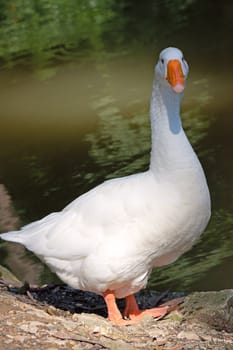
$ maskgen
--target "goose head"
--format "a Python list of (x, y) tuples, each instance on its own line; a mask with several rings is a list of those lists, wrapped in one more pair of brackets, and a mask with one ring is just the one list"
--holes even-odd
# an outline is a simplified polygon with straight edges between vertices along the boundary
[(165, 49), (160, 53), (159, 60), (155, 67), (156, 80), (159, 80), (162, 85), (170, 89), (174, 92), (178, 94), (183, 93), (185, 86), (185, 82), (187, 78), (189, 69), (188, 65), (183, 56), (182, 51), (174, 47), (170, 47)]

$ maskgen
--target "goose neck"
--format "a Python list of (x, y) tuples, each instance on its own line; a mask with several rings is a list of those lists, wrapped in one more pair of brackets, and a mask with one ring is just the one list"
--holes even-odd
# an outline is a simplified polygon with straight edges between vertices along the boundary
[(150, 111), (152, 134), (152, 145), (150, 165), (151, 170), (158, 175), (162, 173), (164, 178), (164, 173), (170, 174), (173, 170), (177, 171), (181, 165), (183, 166), (185, 161), (192, 152), (192, 149), (184, 133), (181, 122), (180, 113), (181, 95), (174, 92), (166, 86), (160, 85), (158, 81), (154, 80), (153, 86)]

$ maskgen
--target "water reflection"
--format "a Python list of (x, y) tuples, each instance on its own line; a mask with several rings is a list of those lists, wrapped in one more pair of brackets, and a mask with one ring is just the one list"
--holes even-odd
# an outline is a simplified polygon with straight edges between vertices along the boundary
[[(18, 278), (22, 278), (22, 280), (33, 280), (39, 282), (38, 277), (41, 273), (42, 269), (40, 265), (36, 264), (25, 252), (25, 248), (23, 246), (16, 244), (10, 244), (2, 243), (1, 254), (1, 260), (4, 259), (5, 264), (7, 264), (12, 271), (17, 271)], [(12, 200), (6, 188), (3, 184), (0, 184), (0, 228), (1, 232), (4, 232), (18, 229), (20, 226), (20, 219), (17, 215), (13, 205)], [(34, 275), (38, 276), (35, 279)]]
[(0, 184), (0, 230), (3, 231), (10, 231), (18, 228), (20, 223), (20, 220), (15, 211), (12, 202), (12, 200), (6, 188), (3, 184)]
[(90, 50), (98, 52), (102, 44), (101, 36), (107, 30), (106, 25), (115, 15), (112, 9), (113, 1), (109, 0), (101, 1), (91, 1), (73, 0), (68, 2), (64, 1), (55, 2), (50, 0), (45, 0), (35, 4), (27, 0), (23, 5), (19, 2), (11, 2), (3, 1), (1, 4), (0, 51), (0, 55), (6, 62), (8, 66), (17, 63), (33, 62), (41, 65), (48, 64), (55, 59), (64, 59), (73, 53), (73, 56), (82, 55)]
[[(92, 104), (98, 116), (98, 125), (97, 130), (87, 135), (86, 139), (90, 144), (89, 154), (93, 161), (100, 170), (104, 172), (104, 178), (110, 178), (125, 175), (140, 171), (148, 167), (150, 152), (150, 138), (149, 107), (149, 97), (147, 104), (140, 105), (141, 100), (130, 100), (127, 105), (127, 110), (122, 109), (118, 101), (110, 94), (112, 80), (110, 76), (106, 83), (106, 87), (101, 93), (96, 96), (96, 101)], [(193, 81), (194, 85), (198, 86), (198, 92), (194, 98), (187, 99), (183, 113), (183, 121), (184, 127), (193, 146), (197, 147), (201, 140), (206, 137), (211, 121), (208, 114), (204, 112), (206, 106), (210, 103), (211, 99), (208, 93), (207, 80)], [(135, 114), (135, 104), (138, 108)]]

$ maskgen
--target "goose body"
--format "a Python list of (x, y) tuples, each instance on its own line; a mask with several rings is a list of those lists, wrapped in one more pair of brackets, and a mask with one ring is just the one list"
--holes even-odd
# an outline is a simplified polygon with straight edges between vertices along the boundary
[(146, 172), (107, 181), (77, 198), (60, 212), (53, 213), (40, 220), (26, 226), (19, 231), (2, 234), (0, 238), (20, 243), (33, 252), (43, 261), (66, 283), (72, 287), (97, 293), (103, 295), (107, 303), (110, 319), (117, 321), (111, 314), (112, 310), (111, 305), (114, 298), (128, 298), (128, 310), (135, 301), (131, 298), (132, 294), (145, 287), (152, 268), (172, 263), (182, 254), (191, 248), (205, 228), (210, 217), (210, 196), (203, 169), (183, 130), (180, 117), (180, 104), (188, 72), (188, 66), (181, 51), (175, 48), (167, 48), (161, 52), (159, 60), (156, 66), (152, 92), (150, 113), (152, 134), (152, 145), (150, 167)]

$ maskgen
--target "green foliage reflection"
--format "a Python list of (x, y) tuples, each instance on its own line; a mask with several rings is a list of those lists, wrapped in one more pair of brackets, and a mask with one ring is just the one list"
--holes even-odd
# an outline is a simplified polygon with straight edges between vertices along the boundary
[(67, 1), (61, 0), (42, 0), (38, 1), (26, 0), (20, 1), (1, 1), (0, 5), (1, 9), (0, 24), (0, 57), (6, 61), (13, 61), (14, 59), (26, 56), (31, 56), (38, 61), (48, 61), (71, 51), (74, 50), (79, 54), (79, 48), (82, 53), (89, 49), (93, 51), (98, 50), (102, 44), (101, 37), (107, 28), (107, 24), (114, 14), (111, 8), (112, 0), (71, 0)]

